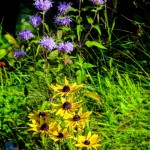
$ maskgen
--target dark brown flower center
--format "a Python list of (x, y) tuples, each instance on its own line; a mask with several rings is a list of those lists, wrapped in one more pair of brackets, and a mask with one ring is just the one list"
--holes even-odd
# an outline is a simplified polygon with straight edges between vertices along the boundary
[(71, 109), (72, 106), (70, 102), (65, 102), (63, 105), (63, 109), (66, 110)]
[(80, 116), (79, 115), (75, 115), (73, 118), (73, 121), (77, 121), (80, 120)]
[(69, 92), (70, 91), (70, 87), (67, 85), (66, 84), (63, 88), (63, 92)]
[(44, 117), (46, 114), (43, 112), (39, 112), (39, 118), (40, 116)]
[(63, 134), (61, 133), (57, 133), (60, 134), (56, 137), (60, 138), (63, 138)]
[(47, 123), (44, 123), (41, 127), (40, 129), (43, 130), (47, 130), (45, 131), (49, 130), (49, 127)]
[(84, 143), (86, 145), (90, 145), (90, 141), (89, 140), (85, 140)]

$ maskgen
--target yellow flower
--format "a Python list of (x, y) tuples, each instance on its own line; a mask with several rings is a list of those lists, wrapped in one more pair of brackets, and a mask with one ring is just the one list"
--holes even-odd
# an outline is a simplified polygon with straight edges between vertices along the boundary
[(77, 125), (82, 126), (83, 126), (90, 120), (87, 119), (92, 112), (90, 111), (91, 112), (87, 112), (83, 114), (82, 111), (82, 107), (81, 107), (76, 115), (75, 112), (73, 114), (69, 114), (64, 118), (66, 119), (65, 122), (67, 122), (67, 126), (79, 126)]
[(32, 128), (27, 131), (34, 131), (33, 134), (33, 135), (40, 134), (49, 134), (54, 131), (57, 130), (58, 126), (59, 125), (55, 122), (53, 122), (49, 124), (49, 123), (44, 121), (43, 118), (42, 119), (41, 117), (39, 122), (37, 122), (34, 120), (32, 120), (32, 124), (30, 124), (28, 125)]
[(84, 86), (82, 85), (84, 84), (77, 85), (75, 81), (75, 83), (72, 83), (74, 84), (70, 86), (67, 79), (66, 80), (66, 76), (64, 80), (64, 85), (63, 86), (56, 84), (56, 86), (52, 85), (50, 86), (56, 93), (57, 91), (57, 94), (53, 96), (53, 98), (57, 96), (58, 95), (64, 96), (68, 96), (68, 95), (73, 93), (77, 91)]
[(95, 148), (96, 150), (98, 146), (99, 148), (100, 144), (96, 144), (99, 142), (100, 138), (99, 139), (98, 135), (95, 134), (91, 135), (91, 131), (89, 131), (87, 136), (80, 136), (79, 134), (78, 138), (74, 139), (77, 141), (77, 145), (76, 143), (75, 146), (81, 148), (81, 149), (85, 147), (88, 149)]
[(49, 112), (49, 110), (41, 111), (35, 111), (34, 109), (34, 113), (29, 114), (28, 116), (30, 119), (31, 120), (39, 121), (41, 117), (42, 119), (43, 117), (43, 121), (44, 119), (47, 123), (50, 119)]
[(72, 113), (83, 104), (81, 102), (83, 101), (75, 102), (74, 104), (73, 100), (74, 99), (70, 97), (68, 100), (65, 100), (62, 96), (61, 98), (61, 103), (63, 104), (57, 104), (51, 103), (52, 106), (57, 107), (54, 111), (56, 111), (56, 115), (59, 115), (65, 117), (68, 113)]
[(51, 139), (53, 139), (55, 141), (61, 141), (65, 139), (72, 138), (71, 134), (67, 132), (67, 128), (62, 129), (59, 127), (57, 131), (54, 131), (51, 135)]

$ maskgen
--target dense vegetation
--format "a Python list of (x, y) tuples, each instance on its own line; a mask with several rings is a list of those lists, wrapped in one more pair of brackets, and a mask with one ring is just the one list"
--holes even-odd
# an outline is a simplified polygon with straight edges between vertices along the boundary
[(83, 0), (66, 2), (53, 1), (49, 0), (37, 0), (27, 3), (23, 1), (21, 4), (17, 3), (17, 21), (13, 23), (15, 28), (7, 28), (8, 23), (3, 17), (0, 27), (0, 148), (6, 150), (24, 149), (39, 150), (67, 150), (88, 149), (109, 150), (146, 150), (150, 149), (150, 128), (149, 124), (150, 112), (150, 104), (149, 100), (150, 90), (150, 78), (149, 73), (150, 59), (150, 46), (149, 42), (150, 20), (148, 11), (150, 3), (145, 1), (137, 1), (131, 2), (112, 0), (107, 0), (107, 2), (100, 0), (91, 0), (87, 1)]

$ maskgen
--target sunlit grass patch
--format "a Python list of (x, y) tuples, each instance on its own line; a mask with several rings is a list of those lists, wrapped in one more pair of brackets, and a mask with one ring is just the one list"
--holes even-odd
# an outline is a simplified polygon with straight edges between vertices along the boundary
[(97, 125), (98, 131), (101, 135), (103, 140), (102, 144), (102, 148), (115, 149), (140, 149), (144, 148), (145, 149), (149, 148), (149, 124), (148, 126), (149, 118), (149, 106), (150, 106), (148, 94), (142, 85), (141, 81), (135, 81), (129, 77), (128, 73), (121, 74), (117, 71), (112, 74), (108, 71), (106, 76), (101, 75), (98, 73), (96, 77), (92, 77), (93, 89), (98, 92), (102, 100), (102, 103), (97, 103), (89, 101), (87, 106), (90, 110), (91, 106), (93, 110), (93, 116), (95, 125)]

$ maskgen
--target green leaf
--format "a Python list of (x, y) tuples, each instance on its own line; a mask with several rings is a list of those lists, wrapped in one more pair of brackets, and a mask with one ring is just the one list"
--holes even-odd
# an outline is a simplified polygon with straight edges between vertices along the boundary
[(43, 110), (44, 112), (45, 108), (46, 110), (49, 105), (49, 101), (44, 101), (41, 107), (42, 108), (39, 108), (42, 112)]
[(49, 30), (49, 26), (45, 23), (44, 22), (44, 26), (48, 33), (51, 32)]
[(80, 16), (76, 16), (76, 18), (77, 24), (81, 24), (82, 20), (82, 17)]
[(77, 83), (80, 84), (82, 83), (82, 75), (81, 70), (78, 70), (76, 73), (77, 79)]
[(88, 47), (92, 47), (95, 46), (101, 49), (108, 49), (101, 44), (101, 43), (94, 41), (88, 41), (85, 43)]
[(14, 53), (15, 52), (11, 51), (7, 54), (7, 58), (9, 59), (13, 59), (14, 57)]
[(44, 76), (44, 72), (40, 71), (36, 71), (35, 74), (39, 76)]
[(85, 69), (89, 68), (96, 67), (96, 66), (89, 63), (83, 63), (82, 68)]
[(94, 8), (90, 6), (85, 6), (82, 10), (82, 11), (86, 11), (90, 9), (90, 8)]
[(56, 71), (57, 72), (61, 71), (64, 67), (64, 65), (63, 64), (59, 64)]
[(41, 45), (38, 45), (36, 51), (36, 55), (35, 55), (36, 57), (39, 53), (41, 47), (39, 46)]
[(58, 52), (60, 51), (56, 50), (53, 50), (55, 51), (50, 52), (49, 56), (47, 58), (51, 60), (51, 61), (55, 60), (58, 56)]
[(14, 66), (15, 60), (13, 59), (7, 59), (7, 61), (10, 66)]
[(63, 34), (62, 30), (57, 30), (57, 38), (61, 40), (62, 38), (62, 34)]
[(77, 80), (78, 85), (79, 84), (83, 83), (83, 81), (84, 81), (86, 77), (85, 72), (85, 70), (81, 69), (83, 70), (79, 70), (76, 72)]
[(77, 28), (77, 33), (78, 41), (80, 41), (81, 35), (81, 33), (83, 29), (83, 25), (77, 25), (76, 30)]
[(93, 19), (91, 17), (87, 16), (86, 17), (86, 18), (89, 24), (92, 24), (93, 23)]
[(10, 44), (15, 46), (15, 47), (19, 48), (19, 44), (17, 42), (14, 37), (9, 34), (5, 34), (4, 36)]
[(46, 82), (48, 86), (49, 86), (49, 85), (52, 81), (52, 75), (50, 74), (48, 74), (45, 79)]
[(98, 32), (100, 36), (101, 34), (100, 26), (98, 25), (94, 25), (93, 28), (95, 28)]
[(35, 40), (31, 40), (30, 43), (31, 45), (31, 43), (38, 44), (39, 42), (39, 40), (35, 39), (37, 40), (33, 39)]
[(85, 91), (83, 95), (84, 96), (86, 96), (93, 99), (99, 101), (97, 102), (102, 102), (101, 98), (99, 96), (96, 92), (86, 91)]
[(7, 56), (7, 50), (5, 49), (0, 49), (0, 59), (2, 59), (6, 54)]
[(72, 7), (70, 8), (69, 8), (68, 12), (73, 11), (73, 12), (77, 12), (79, 10), (77, 9), (76, 9)]
[(7, 48), (11, 46), (8, 42), (8, 40), (4, 38), (0, 38), (0, 49), (9, 49)]
[(71, 31), (71, 28), (67, 26), (63, 26), (61, 27), (63, 31)]

